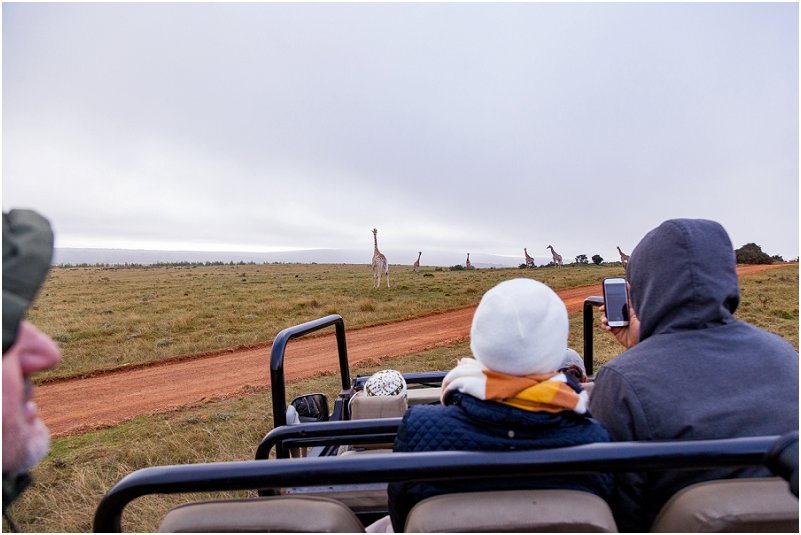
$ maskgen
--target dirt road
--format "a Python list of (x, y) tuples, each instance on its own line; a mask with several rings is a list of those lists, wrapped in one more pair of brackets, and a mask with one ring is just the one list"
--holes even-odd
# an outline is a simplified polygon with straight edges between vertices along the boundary
[[(233, 396), (252, 386), (262, 386), (269, 383), (269, 359), (271, 344), (252, 349), (226, 352), (105, 374), (94, 377), (57, 382), (38, 387), (36, 397), (40, 415), (55, 436), (77, 434), (89, 430), (114, 425), (140, 415), (164, 412), (214, 399), (220, 399)], [(468, 340), (474, 306), (466, 308), (388, 324), (347, 331), (348, 356), (351, 364), (407, 355)], [(295, 340), (288, 344), (286, 378), (289, 382), (324, 371), (337, 371), (338, 365), (333, 330), (330, 335)], [(580, 310), (584, 299), (590, 295), (601, 295), (600, 284), (558, 291), (570, 313)], [(737, 269), (741, 275), (767, 269), (773, 266), (745, 266)]]

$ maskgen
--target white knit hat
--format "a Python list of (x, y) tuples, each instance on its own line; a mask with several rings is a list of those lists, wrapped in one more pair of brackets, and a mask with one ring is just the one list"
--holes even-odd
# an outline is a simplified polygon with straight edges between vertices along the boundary
[(529, 279), (520, 278), (502, 282), (484, 294), (474, 314), (471, 331), (471, 349), (475, 358), (490, 370), (518, 376), (551, 372), (559, 368), (566, 354), (568, 331), (568, 315), (563, 301), (545, 284)]

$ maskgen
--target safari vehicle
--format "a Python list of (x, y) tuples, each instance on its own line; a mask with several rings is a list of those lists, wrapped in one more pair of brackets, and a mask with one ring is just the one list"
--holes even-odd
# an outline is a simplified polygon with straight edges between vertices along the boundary
[[(545, 475), (766, 465), (778, 477), (712, 481), (683, 488), (665, 505), (651, 531), (749, 531), (798, 532), (798, 431), (787, 435), (698, 441), (604, 443), (531, 451), (394, 453), (390, 450), (403, 414), (409, 405), (439, 402), (439, 391), (445, 372), (403, 374), (409, 389), (405, 396), (366, 396), (363, 389), (368, 377), (350, 378), (343, 318), (333, 315), (285, 329), (274, 340), (270, 363), (274, 427), (256, 448), (255, 460), (154, 467), (138, 470), (122, 479), (103, 497), (94, 516), (95, 532), (121, 532), (123, 510), (133, 500), (144, 495), (222, 491), (253, 491), (253, 498), (191, 502), (172, 509), (161, 521), (159, 532), (358, 532), (387, 513), (387, 483), (402, 481), (525, 478)], [(570, 490), (514, 490), (442, 495), (423, 500), (410, 511), (405, 528), (406, 532), (618, 531), (607, 502), (592, 494)], [(342, 389), (331, 404), (324, 394), (306, 394), (287, 403), (284, 376), (284, 357), (288, 341), (331, 326), (335, 328)], [(584, 361), (588, 376), (593, 374), (593, 308), (604, 303), (601, 297), (589, 297), (584, 304)], [(287, 414), (291, 415), (296, 422), (287, 424)]]

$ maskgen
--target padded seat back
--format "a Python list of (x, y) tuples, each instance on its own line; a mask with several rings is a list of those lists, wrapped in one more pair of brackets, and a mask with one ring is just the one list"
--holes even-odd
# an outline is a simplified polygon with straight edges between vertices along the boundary
[(393, 396), (367, 396), (364, 391), (358, 391), (352, 398), (350, 402), (351, 420), (402, 417), (408, 408), (407, 403), (406, 395), (402, 394)]
[(405, 527), (405, 532), (616, 532), (617, 528), (612, 514), (606, 502), (595, 494), (571, 490), (512, 490), (508, 491), (488, 491), (450, 494), (431, 497), (416, 504), (409, 513)]
[(274, 532), (364, 532), (364, 528), (354, 513), (343, 504), (335, 500), (321, 497), (304, 497), (277, 496), (262, 498), (197, 502), (181, 505), (169, 511), (160, 524), (158, 531), (165, 533), (202, 533), (241, 532), (255, 533)]
[(441, 387), (427, 387), (425, 388), (409, 388), (407, 392), (407, 402), (409, 406), (429, 404), (436, 404), (440, 402), (441, 392)]
[(651, 528), (651, 532), (786, 532), (799, 533), (799, 501), (789, 490), (788, 483), (780, 478), (748, 478), (708, 481), (689, 486), (679, 491), (665, 504)]
[[(364, 391), (358, 391), (351, 399), (350, 404), (351, 420), (402, 417), (408, 408), (406, 396), (403, 394), (392, 396), (367, 396)], [(393, 449), (393, 442), (388, 443), (370, 444), (353, 444), (352, 447), (357, 450)]]

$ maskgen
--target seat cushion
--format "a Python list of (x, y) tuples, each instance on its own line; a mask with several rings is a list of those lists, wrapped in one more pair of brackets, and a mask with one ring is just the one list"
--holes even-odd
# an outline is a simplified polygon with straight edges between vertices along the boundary
[(158, 531), (167, 533), (274, 532), (363, 532), (364, 528), (353, 512), (341, 503), (329, 498), (277, 496), (272, 497), (236, 500), (225, 500), (196, 502), (179, 506), (169, 511), (160, 524)]
[(435, 496), (422, 501), (413, 507), (408, 516), (405, 527), (405, 532), (616, 532), (617, 528), (610, 509), (604, 500), (591, 493), (569, 490), (514, 490), (461, 493)]
[(651, 528), (651, 532), (798, 532), (799, 522), (799, 501), (789, 490), (788, 483), (780, 478), (751, 478), (708, 481), (689, 486), (679, 491), (665, 504)]

